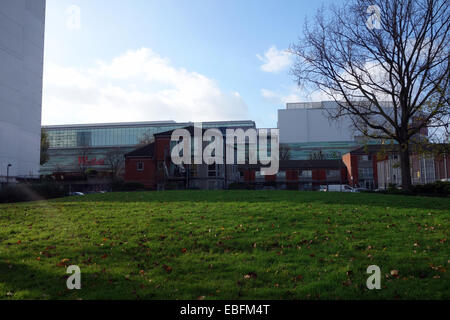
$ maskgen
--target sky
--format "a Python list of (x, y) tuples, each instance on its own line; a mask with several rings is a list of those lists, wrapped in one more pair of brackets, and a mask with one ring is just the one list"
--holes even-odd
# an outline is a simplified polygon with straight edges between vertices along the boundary
[(47, 0), (42, 125), (139, 121), (159, 121), (164, 120), (191, 121), (252, 120), (261, 128), (277, 127), (277, 110), (285, 107), (285, 102), (314, 101), (322, 98), (319, 93), (306, 92), (297, 88), (294, 78), (289, 72), (295, 57), (286, 52), (302, 33), (305, 17), (312, 18), (319, 7), (339, 0), (307, 0), (157, 0)]

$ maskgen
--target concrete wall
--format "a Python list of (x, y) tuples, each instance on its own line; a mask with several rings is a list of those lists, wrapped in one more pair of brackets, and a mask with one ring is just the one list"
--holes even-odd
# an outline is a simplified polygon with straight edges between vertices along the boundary
[(6, 166), (11, 163), (10, 176), (17, 176), (21, 177), (33, 175), (38, 175), (39, 166), (42, 93), (43, 59), (45, 19), (45, 0), (0, 0), (0, 7), (0, 140), (0, 181), (6, 174)]
[(278, 127), (280, 131), (280, 143), (321, 142), (344, 141), (354, 141), (354, 133), (352, 124), (349, 118), (340, 119), (339, 121), (332, 121), (328, 119), (327, 109), (321, 108), (300, 108), (298, 109), (286, 109), (278, 110)]

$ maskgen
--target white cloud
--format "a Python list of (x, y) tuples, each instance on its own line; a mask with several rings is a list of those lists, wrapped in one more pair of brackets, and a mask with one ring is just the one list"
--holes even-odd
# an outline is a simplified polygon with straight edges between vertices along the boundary
[(261, 95), (268, 100), (278, 104), (279, 103), (283, 104), (290, 103), (300, 102), (315, 101), (325, 101), (331, 99), (326, 94), (318, 91), (310, 92), (305, 90), (301, 90), (294, 85), (283, 92), (269, 90), (267, 89), (261, 89)]
[(52, 64), (46, 64), (44, 74), (43, 115), (43, 124), (50, 124), (138, 121), (171, 120), (180, 121), (203, 121), (248, 119), (248, 108), (238, 92), (223, 93), (215, 81), (201, 74), (174, 67), (169, 59), (161, 57), (148, 48), (143, 48), (138, 50), (131, 50), (111, 61), (99, 61), (94, 68), (86, 69), (80, 69)]
[(292, 55), (285, 50), (277, 50), (276, 46), (272, 46), (264, 53), (264, 57), (258, 54), (257, 57), (262, 62), (261, 69), (266, 72), (278, 72), (287, 68), (291, 65), (292, 61)]

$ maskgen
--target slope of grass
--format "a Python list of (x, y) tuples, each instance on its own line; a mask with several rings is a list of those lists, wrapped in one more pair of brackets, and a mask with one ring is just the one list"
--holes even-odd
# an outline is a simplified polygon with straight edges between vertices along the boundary
[[(353, 194), (276, 191), (175, 191), (171, 192), (114, 193), (19, 204), (0, 205), (0, 299), (278, 299), (450, 299), (448, 234), (450, 213), (450, 199), (367, 194)], [(67, 265), (78, 265), (81, 269), (82, 290), (66, 289)], [(379, 265), (382, 275), (381, 290), (368, 290), (366, 285), (368, 265)]]

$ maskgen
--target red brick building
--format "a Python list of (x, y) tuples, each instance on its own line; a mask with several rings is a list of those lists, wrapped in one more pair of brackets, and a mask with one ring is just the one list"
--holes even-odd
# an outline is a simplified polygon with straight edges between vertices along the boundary
[(347, 170), (348, 181), (350, 186), (371, 189), (376, 189), (378, 186), (378, 177), (377, 164), (378, 156), (381, 150), (381, 145), (369, 145), (364, 147), (360, 147), (342, 156), (343, 161)]
[[(150, 144), (137, 149), (125, 155), (125, 174), (124, 178), (126, 182), (142, 183), (146, 188), (158, 190), (167, 189), (223, 189), (231, 183), (239, 181), (239, 173), (237, 169), (237, 165), (220, 165), (192, 164), (180, 166), (174, 164), (171, 160), (171, 142), (172, 130), (167, 132), (159, 133), (154, 135), (154, 142)], [(187, 129), (192, 137), (194, 133), (193, 127), (187, 127)]]
[[(432, 183), (439, 180), (446, 181), (450, 181), (450, 158), (446, 155), (449, 153), (444, 151), (449, 149), (449, 145), (435, 145), (436, 150), (440, 147), (442, 151), (411, 153), (410, 156), (410, 163), (411, 181), (413, 185)], [(385, 189), (392, 185), (400, 186), (402, 181), (401, 172), (399, 164), (400, 159), (398, 154), (394, 151), (389, 151), (382, 159), (378, 159), (377, 163), (378, 181), (378, 188)]]
[(124, 179), (128, 182), (135, 182), (143, 184), (147, 188), (156, 189), (156, 163), (154, 154), (155, 146), (155, 142), (137, 149), (125, 155), (125, 174)]
[(340, 160), (281, 160), (279, 164), (279, 171), (277, 175), (271, 175), (263, 176), (259, 174), (260, 166), (252, 165), (243, 165), (239, 167), (243, 183), (255, 185), (256, 188), (260, 187), (271, 186), (280, 189), (303, 190), (319, 190), (321, 186), (325, 186), (331, 184), (348, 184), (347, 174), (347, 170), (344, 163)]

